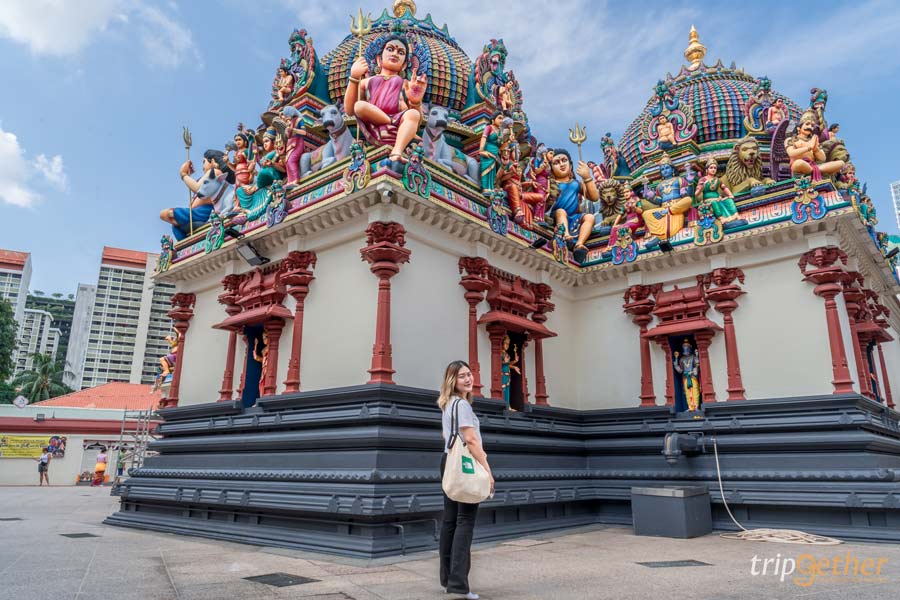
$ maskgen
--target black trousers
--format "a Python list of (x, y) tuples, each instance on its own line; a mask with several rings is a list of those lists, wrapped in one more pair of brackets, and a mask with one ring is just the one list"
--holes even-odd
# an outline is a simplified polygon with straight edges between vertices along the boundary
[[(479, 504), (470, 504), (453, 501), (444, 494), (444, 506), (439, 547), (440, 563), (440, 580), (441, 586), (446, 588), (448, 592), (457, 593), (466, 593), (470, 591), (468, 579), (471, 563), (471, 548), (475, 519)], [(441, 473), (442, 477), (445, 469), (447, 454), (444, 453), (441, 463)]]

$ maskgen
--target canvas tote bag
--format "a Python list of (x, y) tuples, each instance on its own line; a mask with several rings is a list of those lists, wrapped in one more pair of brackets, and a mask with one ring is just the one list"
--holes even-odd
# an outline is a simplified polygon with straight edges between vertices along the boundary
[(451, 428), (447, 443), (448, 453), (442, 483), (442, 487), (446, 495), (452, 500), (463, 503), (476, 504), (485, 500), (490, 495), (490, 478), (484, 467), (473, 458), (459, 430), (458, 423), (458, 406), (462, 399), (457, 397), (451, 409)]

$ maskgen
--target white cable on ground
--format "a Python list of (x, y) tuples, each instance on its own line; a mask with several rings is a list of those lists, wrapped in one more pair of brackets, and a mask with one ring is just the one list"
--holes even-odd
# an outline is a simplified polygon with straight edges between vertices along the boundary
[(783, 529), (758, 529), (748, 530), (739, 523), (731, 512), (725, 497), (720, 468), (717, 447), (717, 439), (713, 437), (713, 442), (718, 482), (722, 501), (729, 516), (734, 523), (742, 531), (738, 533), (724, 533), (719, 535), (723, 538), (750, 541), (758, 541), (799, 544), (822, 545), (838, 545), (844, 543), (840, 540), (824, 536), (817, 535), (795, 530)]

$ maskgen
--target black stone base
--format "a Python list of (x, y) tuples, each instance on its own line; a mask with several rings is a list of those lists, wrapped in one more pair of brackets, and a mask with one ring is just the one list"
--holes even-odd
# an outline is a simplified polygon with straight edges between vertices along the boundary
[[(784, 527), (855, 540), (900, 542), (900, 430), (897, 413), (858, 395), (744, 401), (706, 405), (701, 419), (675, 415), (668, 407), (581, 411), (529, 406), (525, 413), (506, 413), (499, 401), (479, 400), (475, 404), (497, 486), (496, 497), (482, 504), (475, 530), (477, 540), (490, 540), (595, 523), (631, 524), (630, 491), (633, 486), (708, 484), (715, 528), (737, 529), (725, 512), (717, 481), (712, 440), (717, 442), (726, 501), (744, 527)], [(162, 410), (161, 438), (150, 446), (160, 452), (114, 490), (122, 497), (120, 510), (106, 519), (105, 523), (250, 543), (370, 558), (435, 548), (442, 502), (438, 471), (442, 448), (436, 392), (399, 386), (371, 385), (262, 398), (254, 408), (244, 410), (238, 402), (205, 404)], [(666, 433), (691, 433), (698, 443), (670, 464), (662, 454)]]

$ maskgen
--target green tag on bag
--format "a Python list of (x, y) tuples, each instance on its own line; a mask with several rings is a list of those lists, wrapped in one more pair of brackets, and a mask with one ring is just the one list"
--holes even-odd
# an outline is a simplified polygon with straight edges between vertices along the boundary
[(463, 473), (470, 474), (475, 474), (475, 469), (473, 460), (470, 457), (464, 456), (462, 458), (462, 463), (461, 467)]

